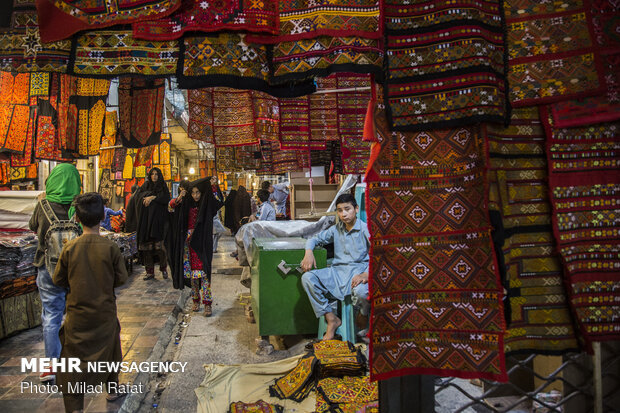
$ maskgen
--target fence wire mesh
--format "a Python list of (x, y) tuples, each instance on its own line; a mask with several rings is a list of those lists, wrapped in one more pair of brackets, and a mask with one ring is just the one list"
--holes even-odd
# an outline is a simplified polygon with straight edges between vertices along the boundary
[[(440, 413), (456, 412), (475, 413), (533, 412), (538, 413), (578, 413), (595, 412), (595, 385), (596, 381), (593, 356), (585, 353), (571, 353), (561, 356), (545, 356), (531, 355), (519, 357), (508, 356), (506, 360), (509, 378), (508, 384), (485, 380), (466, 380), (454, 378), (435, 379), (435, 412)], [(601, 343), (601, 362), (602, 412), (620, 412), (620, 343)]]

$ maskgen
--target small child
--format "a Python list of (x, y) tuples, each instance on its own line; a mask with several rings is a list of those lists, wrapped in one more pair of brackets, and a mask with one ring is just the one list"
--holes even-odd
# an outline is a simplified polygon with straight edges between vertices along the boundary
[(255, 219), (252, 219), (252, 221), (258, 220), (263, 221), (276, 221), (276, 212), (273, 206), (269, 201), (270, 194), (267, 190), (261, 189), (257, 191), (257, 195), (259, 202), (259, 210), (257, 214)]
[(66, 299), (66, 317), (59, 334), (62, 345), (61, 358), (75, 357), (81, 360), (81, 373), (73, 372), (57, 373), (58, 379), (57, 383), (62, 390), (66, 412), (81, 411), (84, 407), (84, 393), (68, 393), (68, 383), (85, 383), (90, 386), (106, 383), (108, 391), (107, 400), (112, 401), (122, 396), (108, 390), (118, 387), (110, 383), (118, 383), (118, 373), (97, 373), (87, 372), (87, 362), (122, 362), (122, 355), (120, 341), (120, 326), (117, 316), (116, 300), (114, 288), (124, 284), (128, 277), (124, 259), (119, 248), (115, 243), (99, 235), (99, 226), (104, 214), (104, 203), (100, 194), (92, 192), (76, 196), (74, 203), (77, 221), (83, 226), (83, 235), (65, 244), (53, 276), (53, 282), (58, 286), (68, 288)]
[(104, 202), (104, 218), (101, 223), (101, 227), (109, 231), (113, 231), (111, 224), (110, 217), (113, 216), (118, 216), (123, 214), (123, 209), (116, 211), (108, 207), (109, 201), (109, 199), (105, 198), (103, 202)]

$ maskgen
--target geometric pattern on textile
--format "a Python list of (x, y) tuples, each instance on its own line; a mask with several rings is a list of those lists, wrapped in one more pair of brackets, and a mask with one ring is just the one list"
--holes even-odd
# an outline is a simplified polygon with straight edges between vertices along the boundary
[(591, 23), (586, 17), (589, 2), (578, 0), (572, 0), (542, 4), (537, 0), (506, 0), (503, 5), (506, 17), (507, 43), (509, 54), (509, 64), (508, 77), (510, 89), (510, 101), (515, 106), (529, 106), (595, 94), (601, 91), (602, 81), (597, 69), (600, 64), (598, 55), (594, 53), (594, 47), (590, 29)]
[(386, 0), (385, 5), (386, 56), (385, 75), (387, 85), (385, 93), (386, 112), (391, 129), (399, 131), (427, 131), (433, 128), (445, 128), (484, 121), (503, 122), (507, 115), (507, 92), (505, 71), (503, 16), (501, 9), (502, 1), (468, 2), (466, 6), (447, 0), (434, 1), (432, 8), (422, 7), (418, 1), (407, 4), (396, 0)]
[(228, 413), (282, 413), (283, 411), (282, 406), (267, 403), (262, 400), (259, 400), (253, 403), (245, 403), (240, 401), (231, 403), (229, 409)]
[(278, 99), (262, 92), (256, 91), (252, 91), (252, 101), (254, 113), (254, 118), (257, 138), (261, 140), (277, 141), (279, 137), (279, 123), (280, 119), (279, 110), (279, 104)]
[(507, 314), (508, 322), (505, 339), (505, 353), (521, 353), (558, 354), (579, 349), (563, 280), (563, 273), (551, 227), (551, 208), (547, 180), (548, 174), (545, 150), (545, 137), (537, 107), (513, 109), (510, 126), (486, 125), (486, 132), (489, 151), (489, 182), (491, 219), (495, 227), (496, 249), (508, 296)]
[(542, 108), (541, 117), (547, 133), (547, 150), (551, 201), (553, 208), (552, 221), (554, 233), (564, 268), (565, 282), (569, 289), (570, 302), (589, 351), (593, 341), (620, 340), (620, 280), (618, 276), (620, 268), (620, 196), (620, 122), (615, 122), (572, 128), (556, 128), (546, 108)]
[[(104, 130), (104, 134), (101, 140), (101, 148), (104, 148), (114, 146), (116, 141), (117, 127), (117, 111), (106, 111), (104, 123), (105, 123)], [(101, 149), (99, 153), (99, 169), (106, 169), (111, 167), (114, 153), (114, 149)]]
[(110, 26), (154, 19), (171, 14), (181, 5), (181, 0), (36, 0), (41, 35), (41, 39), (45, 42), (49, 42), (68, 38), (76, 32), (91, 29), (99, 29)]
[(134, 38), (129, 30), (100, 30), (81, 33), (81, 34), (74, 36), (71, 57), (68, 69), (69, 74), (93, 77), (113, 77), (126, 74), (133, 75), (161, 77), (175, 75), (179, 56), (179, 49), (178, 42), (174, 41), (163, 42), (139, 40)]
[(236, 156), (235, 147), (224, 146), (224, 147), (215, 147), (216, 170), (219, 172), (242, 172), (242, 165), (237, 161)]
[(161, 137), (162, 115), (164, 95), (164, 79), (147, 79), (131, 77), (120, 77), (118, 89), (119, 111), (119, 133), (122, 143), (125, 147), (138, 148), (159, 143)]
[(202, 0), (182, 0), (181, 7), (171, 15), (154, 20), (138, 22), (133, 24), (133, 34), (136, 38), (152, 40), (170, 40), (177, 39), (187, 31), (197, 31), (208, 32), (224, 30), (242, 30), (248, 32), (252, 32), (268, 34), (278, 34), (278, 2), (274, 0), (269, 0), (245, 2), (238, 0), (229, 0), (214, 2), (209, 2)]
[(272, 162), (272, 173), (277, 174), (288, 172), (293, 172), (301, 170), (302, 168), (299, 164), (297, 152), (301, 152), (294, 150), (284, 150), (280, 149), (280, 144), (277, 142), (271, 142)]
[(310, 125), (310, 102), (308, 96), (286, 99), (279, 99), (279, 107), (280, 118), (279, 133), (280, 149), (290, 150), (325, 149), (325, 142), (311, 142)]
[[(375, 142), (366, 180), (368, 193), (366, 198), (371, 236), (370, 268), (371, 314), (370, 372), (372, 380), (412, 374), (428, 374), (469, 378), (483, 378), (501, 381), (507, 380), (504, 356), (504, 333), (505, 329), (502, 288), (495, 259), (490, 224), (486, 210), (487, 198), (486, 173), (483, 162), (485, 158), (481, 126), (461, 127), (452, 131), (390, 132), (381, 106), (373, 110)], [(431, 145), (443, 147), (439, 153), (448, 153), (447, 161), (441, 161), (436, 150), (430, 149)], [(398, 142), (399, 150), (394, 150), (393, 142)], [(387, 165), (399, 165), (394, 168), (383, 168)]]
[(366, 361), (360, 350), (356, 348), (348, 341), (332, 340), (323, 340), (314, 344), (311, 353), (318, 359), (318, 378), (337, 376), (356, 376), (363, 375), (366, 369)]
[(258, 144), (258, 140), (255, 132), (254, 111), (251, 91), (225, 88), (205, 88), (188, 90), (190, 119), (188, 128), (190, 138), (197, 139), (213, 143), (217, 146), (234, 146)]
[(43, 43), (39, 35), (36, 9), (32, 8), (14, 10), (12, 17), (12, 29), (0, 32), (0, 70), (15, 72), (65, 72), (69, 61), (71, 46), (70, 39), (51, 43)]
[(30, 90), (30, 73), (13, 74), (6, 72), (0, 72), (0, 151), (23, 154), (28, 139), (28, 135), (30, 120), (30, 102), (29, 98)]
[(269, 68), (267, 54), (267, 46), (245, 41), (245, 34), (235, 33), (219, 33), (211, 36), (201, 35), (185, 36), (179, 43), (181, 49), (177, 73), (179, 87), (189, 89), (207, 87), (229, 87), (262, 91), (275, 96), (292, 97), (305, 95), (311, 93), (315, 90), (314, 84), (307, 82), (303, 85), (274, 87), (269, 84)]
[[(370, 151), (370, 143), (363, 140), (364, 123), (369, 101), (371, 100), (372, 90), (356, 90), (358, 91), (342, 92), (336, 93), (337, 105), (336, 111), (337, 115), (338, 134), (340, 139), (342, 154), (343, 173), (348, 174), (363, 174), (367, 168)], [(376, 88), (369, 75), (335, 74), (337, 89), (358, 88), (365, 87)]]
[(275, 383), (269, 387), (269, 392), (272, 397), (276, 397), (280, 399), (290, 399), (298, 402), (303, 400), (315, 386), (314, 381), (312, 379), (314, 368), (317, 363), (317, 359), (313, 356), (307, 356), (300, 359), (296, 367), (283, 377), (276, 379)]
[(328, 2), (307, 0), (285, 0), (279, 2), (279, 35), (274, 37), (252, 35), (252, 41), (263, 43), (270, 43), (314, 38), (321, 36), (341, 37), (356, 36), (367, 38), (379, 39), (382, 34), (380, 27), (380, 2), (376, 0), (358, 0), (354, 1), (332, 0)]
[(280, 42), (274, 45), (273, 50), (269, 49), (273, 68), (273, 75), (269, 78), (272, 84), (279, 84), (290, 81), (299, 81), (309, 79), (313, 77), (324, 77), (336, 72), (364, 73), (373, 73), (379, 83), (383, 78), (382, 66), (383, 62), (383, 52), (378, 39), (370, 39), (358, 37), (341, 37), (319, 36), (312, 39), (301, 39), (296, 41)]
[(317, 391), (332, 409), (331, 411), (360, 411), (356, 409), (365, 407), (369, 403), (377, 402), (379, 397), (378, 392), (378, 382), (370, 382), (367, 376), (361, 377), (350, 377), (336, 378), (330, 377), (320, 380), (317, 385)]
[(261, 140), (260, 143), (261, 163), (261, 167), (256, 171), (258, 175), (269, 175), (273, 174), (273, 164), (272, 145), (274, 142), (277, 146), (277, 142), (270, 141), (266, 140)]
[(242, 166), (243, 170), (249, 171), (253, 171), (261, 169), (262, 163), (260, 156), (260, 145), (245, 145), (241, 146), (235, 147), (235, 156), (238, 163)]
[[(309, 103), (311, 140), (314, 142), (339, 141), (338, 118), (337, 113), (338, 105), (336, 93), (316, 93), (309, 96)], [(336, 76), (332, 76), (316, 79), (317, 85), (317, 91), (334, 89), (338, 86)]]

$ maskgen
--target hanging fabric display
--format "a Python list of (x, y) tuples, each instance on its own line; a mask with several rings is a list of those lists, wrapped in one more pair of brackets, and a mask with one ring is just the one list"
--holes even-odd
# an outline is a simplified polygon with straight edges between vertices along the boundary
[(257, 138), (260, 140), (277, 141), (279, 138), (279, 124), (280, 120), (279, 99), (262, 92), (252, 91), (252, 101), (254, 113), (255, 130)]
[(65, 39), (80, 31), (92, 29), (100, 29), (119, 24), (124, 24), (146, 20), (150, 20), (170, 14), (181, 6), (181, 0), (110, 0), (105, 2), (100, 0), (94, 2), (89, 0), (36, 0), (39, 23), (40, 36), (43, 42), (50, 42)]
[(0, 70), (10, 72), (56, 72), (65, 73), (69, 60), (71, 43), (68, 39), (50, 43), (43, 43), (39, 35), (38, 18), (34, 0), (22, 0), (14, 2), (11, 18), (11, 29), (0, 31)]
[(373, 113), (377, 141), (374, 145), (371, 165), (366, 176), (368, 221), (371, 238), (370, 270), (371, 312), (371, 379), (382, 379), (409, 374), (428, 374), (468, 378), (484, 378), (501, 381), (507, 381), (503, 346), (504, 326), (502, 299), (502, 288), (497, 271), (486, 206), (487, 198), (485, 181), (483, 137), (479, 126), (410, 133), (391, 133), (382, 107), (377, 107)]
[(30, 120), (30, 73), (14, 74), (7, 72), (0, 72), (0, 152), (6, 152), (23, 154), (27, 140)]
[(47, 96), (37, 96), (36, 100), (35, 119), (35, 128), (36, 134), (35, 138), (34, 155), (35, 159), (41, 159), (65, 162), (73, 160), (73, 156), (68, 154), (64, 155), (61, 150), (62, 145), (59, 124), (60, 121), (58, 108), (59, 96), (59, 91), (61, 88), (61, 77), (66, 75), (50, 74), (49, 93)]
[(426, 131), (432, 128), (445, 128), (485, 121), (504, 122), (508, 114), (505, 70), (503, 17), (500, 0), (470, 3), (466, 6), (447, 0), (433, 2), (432, 8), (422, 7), (417, 3), (404, 4), (397, 0), (386, 0), (384, 9), (386, 38), (386, 111), (391, 129), (401, 131)]
[(99, 164), (101, 169), (106, 169), (111, 167), (114, 154), (114, 149), (102, 149), (108, 147), (115, 146), (117, 129), (117, 111), (106, 111), (104, 123), (104, 136), (102, 136), (99, 157)]
[(564, 278), (569, 290), (570, 303), (576, 315), (578, 325), (588, 350), (592, 351), (592, 341), (620, 340), (620, 325), (617, 318), (620, 313), (620, 281), (617, 276), (620, 265), (620, 228), (617, 208), (620, 190), (620, 160), (617, 153), (620, 123), (615, 122), (570, 128), (559, 128), (555, 126), (547, 108), (542, 107), (541, 118), (546, 129), (549, 176), (549, 192), (551, 197), (553, 230), (564, 269)]
[(556, 250), (551, 223), (551, 208), (547, 181), (548, 175), (545, 153), (545, 136), (538, 112), (538, 107), (513, 109), (510, 126), (486, 125), (486, 135), (489, 151), (489, 205), (491, 222), (495, 229), (494, 237), (500, 270), (508, 298), (505, 304), (508, 324), (505, 339), (506, 354), (562, 354), (569, 351), (577, 351), (579, 347), (576, 338), (563, 280), (563, 269)]
[[(358, 75), (338, 74), (336, 77), (336, 85), (338, 89), (357, 88), (367, 87), (369, 90), (342, 92), (337, 93), (337, 103), (338, 131), (340, 138), (342, 153), (342, 166), (344, 174), (363, 174), (367, 168), (370, 149), (370, 143), (363, 141), (363, 132), (368, 103), (371, 100), (372, 92), (371, 88), (375, 87), (369, 75)], [(377, 94), (382, 95), (381, 90)]]
[(133, 24), (133, 35), (137, 38), (151, 40), (171, 40), (180, 38), (185, 32), (192, 31), (212, 32), (226, 30), (240, 30), (247, 32), (270, 34), (277, 34), (279, 29), (278, 0), (267, 0), (248, 2), (233, 1), (211, 2), (206, 2), (198, 0), (182, 0), (181, 6), (171, 15), (154, 20), (143, 21)]
[(158, 144), (161, 138), (164, 95), (164, 79), (146, 79), (130, 77), (121, 77), (118, 88), (119, 110), (119, 133), (123, 146), (131, 148), (138, 148)]
[(120, 75), (138, 75), (142, 77), (163, 77), (175, 75), (179, 56), (179, 47), (177, 41), (147, 41), (134, 38), (130, 30), (117, 30), (102, 30), (83, 32), (73, 37), (72, 44), (71, 59), (67, 69), (69, 74), (92, 77), (109, 78), (116, 77)]

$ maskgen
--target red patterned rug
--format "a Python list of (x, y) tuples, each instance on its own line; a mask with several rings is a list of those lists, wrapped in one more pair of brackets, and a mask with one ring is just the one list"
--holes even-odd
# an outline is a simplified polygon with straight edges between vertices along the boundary
[(160, 142), (162, 131), (162, 111), (165, 88), (163, 79), (155, 79), (151, 80), (132, 77), (121, 77), (118, 88), (119, 104), (119, 135), (125, 147), (134, 148), (157, 144)]
[(620, 334), (620, 240), (620, 223), (619, 219), (620, 189), (620, 122), (615, 122), (572, 128), (557, 128), (547, 110), (543, 108), (541, 115), (547, 134), (547, 152), (549, 167), (549, 182), (553, 215), (552, 223), (565, 273), (565, 280), (570, 296), (570, 302), (588, 349), (593, 341), (620, 340)]
[(503, 381), (507, 380), (504, 358), (504, 326), (501, 286), (497, 271), (487, 212), (483, 141), (479, 125), (474, 127), (414, 133), (390, 132), (382, 108), (374, 110), (375, 131), (378, 142), (374, 144), (373, 161), (366, 176), (368, 185), (367, 204), (371, 235), (370, 288), (372, 300), (370, 357), (371, 379), (380, 379), (411, 374), (429, 374), (470, 378), (484, 378)]

